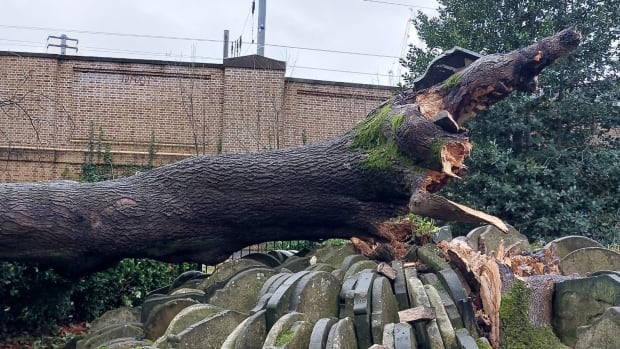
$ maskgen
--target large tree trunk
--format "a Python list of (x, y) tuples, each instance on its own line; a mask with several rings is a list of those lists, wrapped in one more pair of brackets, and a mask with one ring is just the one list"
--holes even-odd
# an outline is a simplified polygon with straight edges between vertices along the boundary
[(100, 269), (124, 257), (148, 257), (165, 261), (196, 261), (209, 264), (220, 262), (242, 247), (263, 241), (355, 237), (380, 241), (391, 241), (394, 237), (381, 223), (391, 218), (410, 212), (439, 219), (491, 223), (503, 230), (507, 228), (500, 219), (455, 203), (434, 194), (451, 180), (465, 172), (464, 162), (471, 148), (466, 132), (460, 127), (464, 120), (516, 90), (533, 91), (537, 74), (557, 58), (575, 48), (580, 40), (579, 34), (570, 28), (523, 49), (504, 54), (480, 58), (442, 83), (421, 90), (411, 89), (384, 103), (354, 129), (332, 140), (306, 146), (256, 154), (195, 157), (128, 178), (91, 184), (64, 181), (0, 185), (0, 259), (42, 263), (66, 272), (79, 273)]

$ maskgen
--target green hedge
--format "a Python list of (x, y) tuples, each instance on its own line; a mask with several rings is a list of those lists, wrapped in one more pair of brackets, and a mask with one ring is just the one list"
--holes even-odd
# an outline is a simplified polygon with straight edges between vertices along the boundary
[(43, 270), (36, 267), (6, 262), (0, 263), (0, 332), (23, 330), (31, 332), (40, 330), (45, 331), (51, 330), (59, 323), (81, 320), (92, 320), (106, 311), (117, 307), (139, 305), (149, 291), (170, 284), (180, 273), (192, 269), (190, 264), (175, 265), (144, 259), (125, 259), (115, 267), (75, 280), (68, 279), (50, 270)]

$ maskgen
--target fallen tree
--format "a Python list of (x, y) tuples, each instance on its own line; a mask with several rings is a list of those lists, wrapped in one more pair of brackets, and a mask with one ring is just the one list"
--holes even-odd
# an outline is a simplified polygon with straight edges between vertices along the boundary
[(464, 161), (472, 148), (462, 122), (516, 90), (530, 92), (535, 90), (538, 73), (556, 59), (574, 49), (580, 41), (580, 35), (571, 28), (511, 53), (485, 56), (428, 87), (423, 84), (403, 92), (382, 104), (354, 129), (334, 139), (306, 146), (256, 154), (195, 157), (124, 179), (95, 183), (60, 181), (0, 185), (0, 259), (39, 263), (67, 273), (85, 273), (106, 267), (125, 257), (146, 257), (170, 262), (191, 261), (212, 264), (223, 261), (233, 252), (245, 246), (265, 241), (357, 237), (366, 240), (388, 242), (401, 238), (385, 227), (384, 222), (409, 212), (438, 219), (489, 223), (505, 231), (507, 226), (498, 218), (453, 202), (435, 194), (450, 181), (465, 173)]

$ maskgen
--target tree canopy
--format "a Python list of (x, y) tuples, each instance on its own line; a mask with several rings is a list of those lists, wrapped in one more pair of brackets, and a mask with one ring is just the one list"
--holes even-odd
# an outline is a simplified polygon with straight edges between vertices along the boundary
[(406, 59), (401, 62), (410, 70), (404, 77), (407, 84), (411, 84), (424, 70), (429, 61), (440, 52), (458, 46), (485, 54), (491, 52), (506, 52), (568, 27), (574, 27), (582, 33), (584, 40), (578, 49), (561, 59), (540, 75), (539, 90), (534, 94), (514, 94), (468, 122), (474, 147), (468, 164), (469, 172), (463, 181), (454, 182), (447, 190), (451, 199), (470, 203), (478, 209), (497, 215), (533, 238), (580, 234), (608, 242), (618, 241), (620, 234), (620, 86), (618, 79), (620, 72), (620, 7), (612, 0), (594, 1), (496, 0), (440, 0), (439, 16), (429, 17), (420, 11), (413, 21), (418, 34), (427, 47), (411, 47)]

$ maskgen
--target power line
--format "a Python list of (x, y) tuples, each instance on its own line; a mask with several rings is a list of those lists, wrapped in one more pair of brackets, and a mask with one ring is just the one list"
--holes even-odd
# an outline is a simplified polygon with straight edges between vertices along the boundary
[(363, 0), (361, 1), (370, 2), (384, 4), (391, 5), (408, 7), (413, 8), (418, 8), (427, 9), (436, 10), (436, 8), (426, 6), (410, 5), (402, 3), (398, 3), (385, 1), (373, 0)]
[[(120, 49), (116, 49), (90, 46), (82, 46), (83, 49), (97, 52), (120, 53), (125, 53), (137, 55), (168, 57), (175, 57), (182, 58), (182, 55), (171, 55), (167, 53), (148, 51), (144, 51)], [(296, 69), (315, 70), (333, 72), (352, 74), (388, 77), (390, 76), (386, 74), (354, 71), (325, 68), (302, 66), (298, 66), (294, 65), (290, 67), (292, 70)], [(41, 43), (34, 41), (16, 40), (0, 38), (0, 41), (18, 42), (29, 43), (27, 44), (14, 44), (14, 46), (40, 47)], [(191, 58), (211, 60), (222, 60), (218, 58), (206, 56), (195, 56)], [(37, 45), (29, 45), (31, 44), (39, 44)]]
[[(140, 34), (113, 32), (94, 31), (86, 30), (67, 29), (46, 27), (23, 26), (13, 25), (6, 25), (0, 24), (0, 28), (5, 28), (23, 30), (50, 31), (65, 32), (94, 35), (100, 35), (126, 37), (173, 40), (190, 41), (205, 42), (222, 43), (224, 40), (217, 39), (195, 38), (190, 37), (170, 36), (160, 35)], [(377, 54), (361, 52), (325, 49), (297, 46), (277, 44), (265, 44), (265, 46), (281, 48), (285, 48), (302, 50), (338, 54), (343, 54), (383, 58), (400, 58), (400, 56)]]
[(291, 67), (294, 69), (321, 70), (322, 71), (336, 72), (354, 74), (366, 75), (379, 76), (388, 77), (391, 75), (385, 74), (373, 73), (342, 70), (335, 69), (321, 68), (316, 67), (296, 66)]

